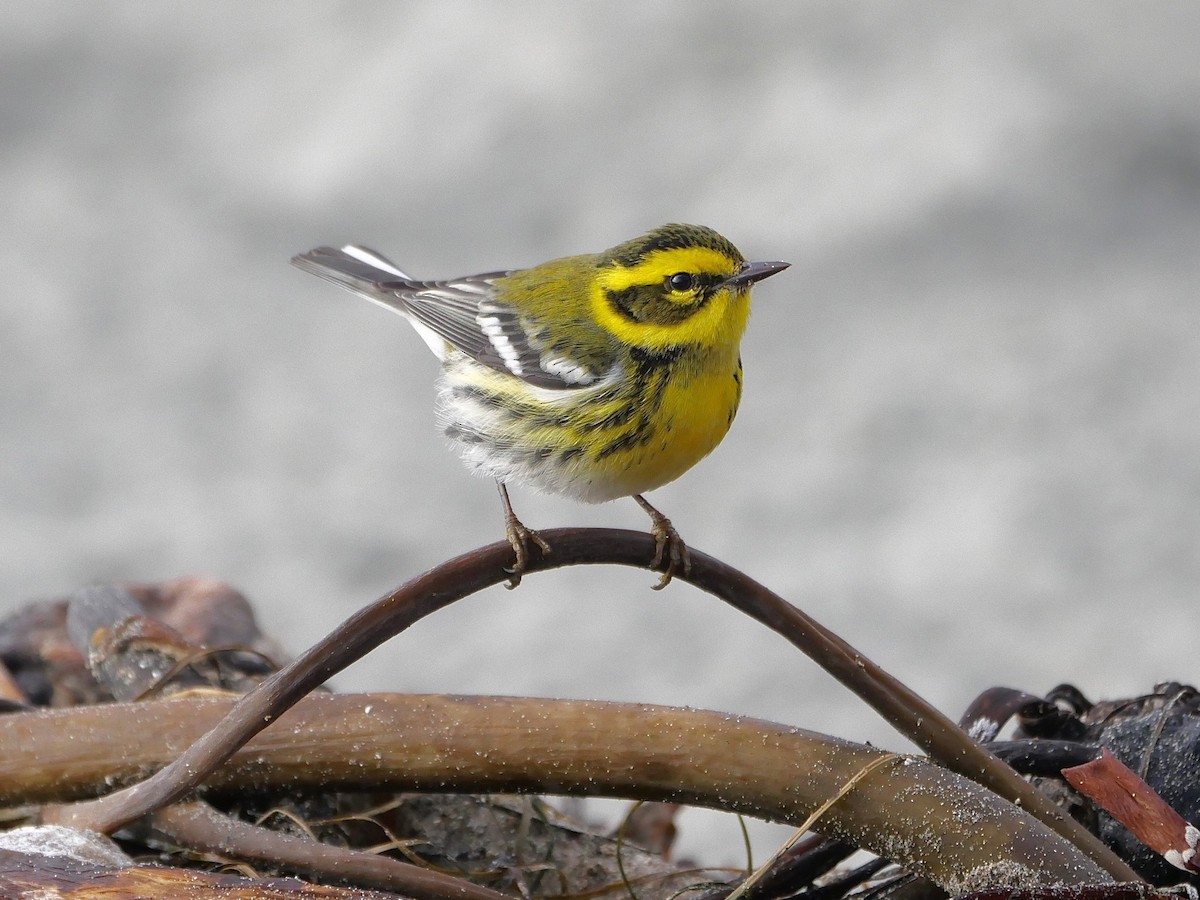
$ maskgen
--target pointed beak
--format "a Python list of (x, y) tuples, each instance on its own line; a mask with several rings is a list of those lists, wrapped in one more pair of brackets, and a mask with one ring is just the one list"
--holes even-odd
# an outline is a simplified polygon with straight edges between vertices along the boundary
[(736, 288), (748, 287), (750, 285), (788, 268), (791, 263), (776, 261), (768, 262), (748, 262), (743, 265), (739, 272), (725, 280), (724, 284)]

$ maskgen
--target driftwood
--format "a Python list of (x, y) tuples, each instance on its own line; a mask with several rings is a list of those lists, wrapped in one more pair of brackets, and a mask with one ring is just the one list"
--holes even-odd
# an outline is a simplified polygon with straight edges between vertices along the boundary
[[(206, 792), (357, 789), (546, 793), (631, 797), (702, 805), (799, 825), (871, 763), (884, 760), (822, 815), (819, 829), (896, 860), (956, 893), (993, 884), (1054, 884), (1104, 881), (1105, 873), (1052, 832), (994, 794), (921, 758), (896, 756), (792, 728), (723, 714), (597, 702), (375, 694), (309, 696), (206, 779)], [(235, 700), (176, 699), (126, 705), (27, 713), (12, 716), (0, 736), (0, 803), (16, 804), (85, 797), (160, 769), (230, 711)], [(39, 760), (33, 764), (19, 748), (37, 747)]]
[[(552, 793), (615, 796), (697, 804), (813, 827), (884, 855), (955, 893), (1006, 886), (1094, 885), (1137, 878), (1122, 861), (936, 710), (833, 634), (749, 578), (694, 550), (687, 579), (771, 627), (824, 666), (929, 753), (935, 762), (891, 754), (779, 725), (727, 715), (648, 706), (511, 698), (309, 695), (331, 675), (430, 612), (504, 578), (511, 549), (504, 542), (453, 559), (375, 602), (239, 700), (193, 696), (57, 710), (22, 710), (5, 715), (0, 733), (0, 804), (47, 804), (33, 817), (107, 832), (128, 825), (133, 833), (245, 859), (270, 859), (291, 870), (339, 877), (353, 870), (355, 882), (425, 897), (496, 898), (495, 893), (437, 873), (407, 872), (399, 860), (374, 861), (357, 850), (318, 852), (308, 838), (278, 840), (196, 801), (178, 802), (195, 791), (213, 801), (267, 792), (299, 795), (340, 790)], [(245, 688), (225, 670), (170, 630), (140, 616), (134, 593), (93, 588), (88, 604), (76, 603), (72, 627), (95, 672), (112, 682), (112, 696), (138, 697), (146, 676)], [(598, 562), (643, 566), (653, 553), (653, 539), (637, 532), (567, 529), (543, 532), (554, 553), (531, 560), (526, 574), (554, 566)], [(655, 876), (668, 878), (675, 870), (661, 866)]]

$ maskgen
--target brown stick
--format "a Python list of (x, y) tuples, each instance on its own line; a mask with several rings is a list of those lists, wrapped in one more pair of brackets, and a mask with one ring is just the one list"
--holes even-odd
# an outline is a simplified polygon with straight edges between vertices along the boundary
[[(337, 790), (495, 792), (539, 792), (646, 799), (706, 806), (799, 825), (831, 799), (815, 827), (892, 859), (932, 879), (953, 894), (998, 884), (1080, 884), (1106, 881), (1105, 873), (1070, 843), (991, 792), (924, 759), (903, 757), (791, 727), (721, 713), (632, 704), (494, 697), (316, 694), (305, 698), (207, 778), (208, 792)], [(0, 785), (23, 786), (24, 794), (0, 793), (0, 802), (13, 803), (105, 789), (107, 779), (125, 779), (164, 763), (230, 712), (233, 700), (181, 699), (15, 714), (0, 733)], [(114, 733), (137, 736), (137, 741), (114, 740)]]
[[(62, 812), (55, 818), (62, 823), (108, 832), (190, 793), (238, 748), (314, 687), (424, 616), (485, 587), (507, 580), (512, 550), (505, 541), (461, 555), (416, 578), (358, 612), (273, 677), (243, 697), (227, 718), (170, 764), (142, 783)], [(711, 593), (781, 634), (877, 710), (886, 720), (947, 768), (973, 779), (1018, 804), (1078, 846), (1118, 880), (1139, 881), (1137, 874), (1100, 842), (1003, 763), (967, 737), (951, 720), (817, 622), (744, 574), (707, 555), (693, 549), (689, 571), (676, 577)], [(654, 555), (654, 539), (646, 533), (607, 529), (557, 529), (540, 532), (554, 551), (529, 561), (524, 574), (575, 564), (619, 564), (645, 568)]]
[(222, 815), (206, 804), (193, 802), (176, 804), (152, 814), (146, 821), (148, 828), (191, 850), (227, 855), (239, 860), (250, 860), (293, 871), (351, 882), (358, 885), (394, 892), (419, 900), (513, 900), (509, 896), (458, 878), (378, 854), (354, 850), (260, 827)]

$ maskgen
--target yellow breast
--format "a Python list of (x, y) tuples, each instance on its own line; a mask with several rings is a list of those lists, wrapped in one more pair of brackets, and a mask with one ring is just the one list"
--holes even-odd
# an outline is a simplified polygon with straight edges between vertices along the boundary
[(729, 429), (741, 396), (741, 367), (735, 348), (727, 352), (673, 360), (671, 364), (646, 366), (592, 391), (542, 392), (461, 356), (451, 355), (440, 384), (439, 422), (473, 472), (506, 481), (510, 480), (586, 502), (601, 502), (653, 490), (679, 477), (717, 446)]
[(648, 439), (598, 462), (602, 475), (594, 489), (607, 495), (598, 499), (608, 499), (647, 492), (673, 481), (710, 453), (726, 435), (737, 411), (741, 394), (741, 362), (735, 359), (725, 365), (702, 370), (677, 372), (663, 381), (657, 408), (647, 422)]

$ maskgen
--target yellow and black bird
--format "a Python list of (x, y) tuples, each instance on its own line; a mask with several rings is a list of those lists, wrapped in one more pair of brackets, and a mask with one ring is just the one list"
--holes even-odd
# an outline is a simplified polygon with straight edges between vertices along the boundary
[(659, 588), (688, 563), (686, 547), (666, 517), (646, 501), (643, 494), (676, 479), (714, 449), (727, 433), (741, 400), (742, 372), (739, 345), (748, 319), (751, 285), (788, 267), (784, 262), (747, 262), (732, 243), (708, 227), (670, 223), (601, 253), (566, 257), (525, 269), (430, 281), (411, 278), (383, 256), (360, 246), (323, 247), (295, 256), (292, 263), (407, 317), (442, 363), (437, 402), (438, 424), (473, 472), (496, 479), (504, 502), (507, 534), (516, 555), (509, 586), (519, 583), (534, 542), (545, 553), (551, 548), (515, 516), (504, 485), (512, 481), (591, 503), (632, 496), (650, 516), (657, 547), (652, 566), (666, 565)]

